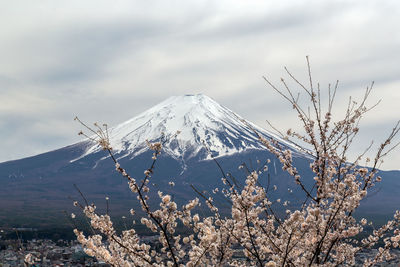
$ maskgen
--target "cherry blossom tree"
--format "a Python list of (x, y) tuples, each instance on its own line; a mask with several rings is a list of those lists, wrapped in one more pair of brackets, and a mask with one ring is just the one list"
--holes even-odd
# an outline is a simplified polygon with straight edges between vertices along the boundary
[[(157, 249), (145, 243), (133, 227), (118, 234), (108, 214), (99, 214), (94, 204), (74, 202), (89, 220), (94, 233), (88, 235), (78, 229), (73, 230), (87, 254), (114, 266), (321, 266), (354, 266), (357, 255), (367, 249), (377, 248), (376, 253), (364, 261), (364, 267), (391, 259), (391, 249), (400, 247), (400, 212), (396, 211), (393, 218), (380, 227), (368, 232), (365, 227), (374, 225), (365, 219), (357, 220), (353, 215), (366, 195), (381, 179), (377, 174), (384, 157), (399, 144), (392, 144), (400, 129), (398, 122), (372, 158), (365, 157), (369, 147), (352, 161), (348, 157), (350, 147), (359, 132), (359, 122), (375, 105), (368, 107), (366, 103), (372, 90), (372, 85), (366, 89), (365, 94), (358, 103), (350, 98), (343, 118), (334, 121), (332, 114), (338, 83), (328, 88), (327, 106), (322, 103), (320, 86), (313, 83), (309, 62), (307, 57), (309, 83), (305, 86), (285, 67), (288, 77), (302, 90), (309, 102), (304, 104), (283, 79), (281, 89), (264, 77), (268, 85), (285, 99), (295, 111), (304, 131), (287, 130), (281, 137), (294, 144), (311, 158), (310, 168), (314, 177), (302, 176), (293, 164), (292, 151), (274, 139), (269, 140), (259, 135), (259, 141), (281, 161), (282, 167), (293, 179), (304, 195), (304, 200), (299, 207), (287, 210), (283, 215), (277, 212), (270, 197), (270, 190), (258, 182), (260, 171), (250, 171), (243, 186), (239, 187), (229, 177), (223, 176), (225, 187), (222, 192), (231, 203), (230, 214), (222, 214), (213, 198), (192, 187), (196, 197), (180, 208), (170, 195), (158, 192), (159, 206), (153, 208), (149, 203), (149, 193), (152, 189), (150, 181), (157, 158), (162, 152), (162, 142), (148, 143), (149, 149), (154, 151), (150, 168), (144, 170), (144, 179), (138, 180), (131, 176), (114, 156), (106, 125), (100, 126), (96, 124), (93, 130), (77, 118), (91, 133), (81, 133), (101, 146), (114, 162), (116, 171), (126, 180), (131, 191), (136, 196), (144, 215), (139, 222), (157, 235), (161, 248)], [(210, 212), (210, 216), (200, 216), (196, 211), (200, 203), (205, 203)], [(233, 255), (236, 250), (241, 251), (246, 260), (235, 260)], [(186, 234), (177, 234), (178, 223), (187, 228)], [(133, 208), (131, 214), (136, 214)]]

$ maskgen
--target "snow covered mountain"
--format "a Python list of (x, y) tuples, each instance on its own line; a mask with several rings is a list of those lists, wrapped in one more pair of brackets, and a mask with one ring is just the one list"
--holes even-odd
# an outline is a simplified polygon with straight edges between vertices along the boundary
[[(109, 130), (110, 142), (115, 152), (121, 157), (128, 156), (132, 158), (148, 150), (145, 140), (158, 141), (163, 137), (167, 141), (163, 148), (163, 152), (177, 159), (189, 159), (196, 156), (202, 159), (210, 159), (210, 155), (206, 153), (205, 146), (211, 151), (214, 157), (218, 157), (230, 155), (251, 149), (265, 149), (258, 139), (253, 130), (267, 138), (272, 137), (289, 146), (291, 146), (271, 133), (245, 120), (235, 113), (227, 108), (222, 106), (209, 97), (201, 94), (193, 95), (173, 96), (135, 117)], [(93, 145), (80, 157), (73, 160), (77, 160), (101, 150), (99, 146)]]
[[(273, 138), (293, 151), (295, 164), (300, 173), (304, 174), (305, 179), (313, 177), (309, 168), (310, 158), (298, 151), (296, 147), (288, 143), (269, 132), (245, 120), (230, 110), (220, 105), (208, 97), (200, 94), (171, 97), (130, 120), (109, 129), (110, 143), (120, 163), (133, 177), (140, 179), (151, 163), (152, 152), (147, 148), (146, 140), (155, 141), (165, 138), (165, 142), (151, 178), (152, 190), (148, 196), (158, 204), (158, 190), (171, 194), (178, 203), (184, 203), (194, 196), (191, 184), (201, 191), (210, 192), (217, 187), (222, 188), (221, 170), (232, 175), (240, 183), (246, 175), (246, 170), (238, 167), (244, 164), (251, 170), (263, 169), (267, 164), (269, 172), (259, 179), (260, 183), (276, 185), (278, 189), (271, 193), (270, 197), (290, 200), (294, 204), (303, 195), (290, 176), (281, 167), (278, 159), (263, 147), (254, 131), (268, 139)], [(88, 200), (101, 206), (105, 196), (110, 196), (113, 216), (125, 215), (129, 213), (129, 209), (138, 205), (123, 178), (115, 170), (114, 162), (107, 158), (108, 154), (97, 145), (86, 140), (69, 146), (31, 157), (0, 163), (0, 226), (41, 227), (51, 227), (68, 223), (62, 210), (74, 212), (71, 199), (79, 200), (80, 196), (72, 185), (76, 184)], [(399, 171), (381, 173), (384, 181), (381, 192), (369, 198), (363, 210), (367, 213), (390, 214), (400, 200), (397, 190), (400, 186)], [(211, 158), (208, 149), (218, 160), (218, 167)], [(310, 185), (314, 180), (309, 179), (304, 181)], [(170, 181), (175, 183), (174, 188), (169, 185)], [(288, 194), (288, 188), (293, 189), (293, 193)]]

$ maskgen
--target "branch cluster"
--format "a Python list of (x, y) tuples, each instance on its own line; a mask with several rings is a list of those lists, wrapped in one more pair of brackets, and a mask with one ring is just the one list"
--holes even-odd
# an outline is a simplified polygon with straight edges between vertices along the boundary
[[(144, 171), (144, 178), (138, 181), (127, 173), (114, 156), (109, 142), (107, 128), (90, 129), (95, 136), (87, 136), (107, 151), (117, 170), (127, 181), (132, 192), (136, 196), (145, 215), (139, 222), (158, 235), (160, 248), (151, 247), (140, 238), (134, 229), (125, 230), (120, 234), (115, 230), (108, 214), (100, 215), (93, 204), (79, 204), (96, 234), (85, 236), (82, 231), (74, 230), (86, 253), (115, 266), (246, 266), (353, 266), (358, 254), (367, 249), (378, 247), (377, 253), (364, 261), (364, 266), (371, 266), (379, 262), (391, 259), (390, 249), (400, 247), (400, 211), (395, 213), (393, 219), (377, 229), (365, 219), (357, 220), (353, 215), (371, 188), (382, 179), (376, 175), (382, 160), (397, 144), (391, 145), (400, 128), (398, 123), (387, 138), (380, 146), (373, 159), (365, 158), (365, 163), (371, 164), (368, 168), (360, 166), (368, 149), (351, 162), (347, 159), (348, 151), (359, 130), (359, 122), (370, 109), (365, 105), (373, 86), (367, 88), (364, 96), (359, 103), (350, 99), (343, 119), (333, 122), (332, 109), (338, 84), (329, 89), (328, 105), (324, 112), (321, 102), (320, 86), (314, 87), (308, 63), (309, 85), (303, 85), (285, 68), (289, 76), (305, 92), (310, 104), (306, 109), (299, 104), (299, 95), (295, 95), (282, 78), (283, 90), (279, 89), (265, 78), (268, 84), (288, 101), (296, 112), (303, 126), (304, 134), (289, 130), (281, 136), (293, 144), (306, 143), (312, 148), (302, 150), (312, 158), (310, 167), (315, 177), (303, 177), (293, 164), (292, 150), (273, 139), (268, 140), (259, 135), (259, 141), (281, 161), (283, 170), (290, 174), (304, 194), (304, 203), (296, 209), (287, 209), (284, 215), (278, 215), (270, 198), (270, 190), (259, 183), (259, 171), (249, 172), (242, 187), (227, 177), (222, 178), (226, 187), (221, 191), (231, 204), (231, 211), (228, 217), (220, 212), (212, 197), (207, 196), (193, 187), (198, 197), (179, 208), (170, 195), (158, 192), (160, 207), (151, 207), (148, 201), (150, 189), (149, 183), (158, 156), (162, 150), (163, 142), (147, 143), (153, 151), (152, 166)], [(201, 216), (195, 212), (202, 201), (208, 208), (211, 216)], [(240, 250), (247, 261), (235, 260), (233, 255)], [(178, 223), (187, 228), (187, 234), (177, 234)], [(307, 186), (303, 181), (313, 179), (312, 186)], [(367, 228), (374, 229), (364, 238)]]

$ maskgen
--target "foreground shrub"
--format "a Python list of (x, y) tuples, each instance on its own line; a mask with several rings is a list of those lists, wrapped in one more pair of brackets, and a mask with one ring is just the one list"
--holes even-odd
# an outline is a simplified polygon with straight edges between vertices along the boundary
[[(159, 236), (160, 248), (152, 247), (144, 242), (133, 228), (117, 233), (108, 214), (99, 215), (94, 204), (74, 202), (81, 207), (95, 233), (88, 235), (77, 229), (73, 230), (87, 254), (114, 266), (239, 266), (243, 265), (264, 266), (353, 266), (358, 253), (376, 246), (378, 251), (369, 258), (364, 260), (364, 267), (391, 259), (390, 249), (399, 247), (400, 237), (400, 212), (396, 211), (392, 219), (370, 233), (365, 232), (366, 225), (373, 225), (365, 219), (355, 220), (354, 213), (371, 188), (382, 179), (377, 174), (383, 158), (396, 146), (391, 143), (400, 130), (398, 122), (372, 159), (365, 156), (370, 147), (351, 162), (348, 157), (349, 149), (358, 133), (360, 119), (371, 109), (365, 105), (373, 86), (367, 88), (364, 96), (358, 104), (350, 99), (343, 118), (333, 121), (332, 114), (337, 86), (329, 87), (327, 107), (322, 104), (320, 86), (314, 87), (308, 63), (309, 85), (302, 84), (286, 69), (288, 75), (304, 92), (309, 102), (303, 106), (299, 102), (299, 96), (294, 94), (284, 79), (282, 91), (265, 78), (266, 82), (285, 99), (296, 112), (303, 127), (303, 133), (289, 130), (281, 137), (295, 145), (312, 159), (310, 167), (315, 177), (302, 177), (293, 163), (291, 150), (274, 139), (268, 140), (259, 135), (260, 142), (280, 160), (283, 169), (289, 173), (304, 194), (303, 204), (296, 209), (287, 209), (284, 215), (277, 213), (269, 196), (271, 188), (263, 187), (258, 181), (259, 171), (249, 172), (243, 188), (224, 175), (223, 181), (226, 186), (222, 191), (231, 204), (231, 212), (229, 216), (221, 214), (213, 199), (193, 188), (197, 197), (179, 208), (169, 195), (158, 191), (159, 207), (152, 207), (149, 203), (150, 182), (156, 160), (162, 151), (162, 143), (148, 143), (149, 148), (153, 150), (153, 162), (150, 168), (144, 171), (144, 178), (139, 181), (129, 175), (114, 156), (106, 128), (98, 127), (94, 130), (87, 127), (94, 135), (85, 135), (103, 148), (114, 162), (116, 169), (128, 183), (129, 188), (136, 196), (142, 210), (146, 214), (139, 222)], [(212, 216), (203, 217), (195, 212), (200, 203), (206, 204)], [(185, 235), (176, 233), (178, 223), (189, 229)], [(231, 256), (239, 250), (246, 260), (236, 260)], [(136, 214), (132, 208), (131, 215)], [(366, 164), (370, 167), (359, 167)]]

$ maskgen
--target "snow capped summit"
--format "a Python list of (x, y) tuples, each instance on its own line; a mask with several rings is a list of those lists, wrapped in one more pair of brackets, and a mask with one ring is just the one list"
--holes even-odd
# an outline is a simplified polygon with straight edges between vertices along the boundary
[[(121, 157), (129, 156), (134, 157), (147, 150), (146, 140), (151, 141), (167, 140), (162, 151), (175, 158), (183, 158), (187, 159), (196, 156), (201, 152), (200, 159), (210, 159), (210, 155), (206, 151), (205, 146), (217, 157), (241, 152), (247, 149), (265, 149), (259, 141), (253, 130), (244, 123), (242, 118), (227, 108), (222, 106), (209, 97), (201, 94), (193, 95), (173, 96), (131, 119), (110, 129), (109, 133), (111, 146), (116, 154)], [(248, 122), (256, 130), (263, 135), (271, 138), (272, 134)], [(100, 150), (97, 145), (92, 145), (82, 157)]]
[[(194, 199), (192, 185), (202, 191), (210, 192), (214, 189), (222, 186), (220, 169), (210, 159), (209, 154), (203, 145), (202, 139), (214, 156), (218, 157), (222, 168), (241, 180), (247, 174), (237, 167), (244, 162), (251, 170), (263, 167), (267, 159), (271, 160), (268, 170), (268, 180), (262, 180), (278, 187), (273, 195), (293, 200), (292, 204), (302, 198), (301, 189), (289, 194), (287, 188), (297, 188), (293, 178), (286, 175), (277, 159), (261, 145), (253, 131), (238, 115), (204, 95), (185, 95), (172, 97), (129, 120), (110, 129), (109, 134), (111, 144), (122, 166), (127, 169), (131, 176), (140, 179), (152, 160), (145, 141), (159, 141), (163, 133), (167, 141), (164, 145), (160, 159), (151, 178), (149, 198), (157, 200), (159, 190), (169, 194), (179, 203), (186, 203), (188, 199)], [(133, 208), (139, 210), (141, 205), (133, 203), (130, 189), (126, 185), (126, 181), (115, 170), (106, 152), (95, 144), (88, 141), (84, 141), (38, 155), (18, 160), (0, 163), (0, 199), (8, 200), (0, 202), (0, 222), (11, 225), (17, 224), (27, 218), (35, 226), (39, 225), (59, 227), (64, 218), (60, 210), (67, 210), (72, 206), (68, 196), (80, 198), (72, 184), (76, 184), (90, 202), (102, 204), (106, 195), (112, 199), (113, 216), (126, 215), (127, 210)], [(373, 211), (386, 216), (398, 208), (400, 197), (393, 188), (399, 188), (400, 184), (399, 176), (400, 172), (384, 172), (381, 194), (374, 194), (373, 198), (368, 199), (364, 208), (364, 214), (369, 214)], [(312, 181), (312, 174), (309, 168), (310, 161), (306, 154), (296, 152), (297, 148), (279, 139), (277, 140), (292, 149), (296, 167), (305, 179), (308, 186)], [(254, 125), (250, 124), (258, 133), (267, 137), (272, 137), (270, 133)], [(170, 181), (175, 183), (174, 187), (169, 186)], [(182, 132), (174, 137), (177, 131)]]

